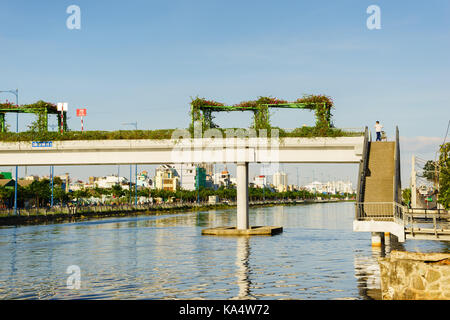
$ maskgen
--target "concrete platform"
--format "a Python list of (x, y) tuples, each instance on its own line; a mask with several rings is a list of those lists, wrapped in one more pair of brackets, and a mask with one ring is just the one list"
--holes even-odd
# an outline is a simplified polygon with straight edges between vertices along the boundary
[(265, 235), (269, 235), (269, 236), (281, 233), (284, 229), (282, 227), (272, 226), (253, 226), (248, 229), (238, 229), (235, 227), (218, 227), (206, 229), (202, 229), (202, 235), (207, 235), (232, 236)]

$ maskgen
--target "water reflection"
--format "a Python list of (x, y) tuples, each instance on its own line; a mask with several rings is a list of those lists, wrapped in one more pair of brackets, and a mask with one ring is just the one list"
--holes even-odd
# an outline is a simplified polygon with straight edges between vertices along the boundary
[(360, 296), (364, 299), (370, 299), (381, 300), (381, 288), (380, 269), (378, 261), (381, 258), (388, 257), (391, 251), (396, 250), (405, 251), (403, 244), (398, 241), (397, 237), (388, 233), (384, 234), (384, 240), (381, 247), (371, 247), (371, 255), (360, 254), (356, 254), (354, 259), (355, 271), (355, 276), (358, 282), (358, 289)]
[[(271, 237), (207, 237), (200, 235), (203, 228), (225, 225), (236, 225), (235, 209), (103, 219), (61, 224), (0, 228), (0, 299), (249, 299), (376, 299), (375, 290), (379, 289), (379, 270), (377, 259), (399, 246), (390, 240), (380, 251), (372, 251), (369, 233), (356, 233), (351, 230), (354, 211), (352, 203), (328, 204), (250, 208), (250, 223), (254, 225), (281, 225), (285, 228), (282, 234)], [(448, 246), (438, 242), (406, 242), (402, 250), (440, 251), (448, 250)], [(66, 289), (66, 270), (69, 265), (78, 265), (81, 270), (81, 290)]]
[(250, 290), (251, 282), (249, 276), (250, 272), (249, 260), (250, 250), (249, 241), (249, 237), (237, 237), (237, 246), (236, 263), (237, 269), (236, 273), (237, 277), (237, 282), (239, 289), (238, 296), (234, 299), (256, 299), (251, 294)]

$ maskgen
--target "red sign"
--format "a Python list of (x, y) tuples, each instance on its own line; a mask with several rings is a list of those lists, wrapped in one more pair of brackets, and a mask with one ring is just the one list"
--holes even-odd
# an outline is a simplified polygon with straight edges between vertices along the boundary
[(86, 116), (86, 109), (77, 109), (76, 111), (76, 115), (79, 117)]

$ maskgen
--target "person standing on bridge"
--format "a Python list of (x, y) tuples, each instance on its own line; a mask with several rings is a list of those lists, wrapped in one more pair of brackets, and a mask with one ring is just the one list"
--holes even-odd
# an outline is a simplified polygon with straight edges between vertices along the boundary
[(382, 131), (383, 126), (378, 122), (380, 121), (376, 121), (376, 123), (374, 127), (375, 127), (376, 135), (376, 141), (381, 141), (381, 137)]

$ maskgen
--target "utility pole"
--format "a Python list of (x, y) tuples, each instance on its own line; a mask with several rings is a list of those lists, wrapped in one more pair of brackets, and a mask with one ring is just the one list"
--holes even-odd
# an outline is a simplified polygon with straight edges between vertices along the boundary
[[(18, 166), (15, 166), (15, 179), (14, 198), (14, 215), (17, 215), (17, 191), (18, 185), (17, 187), (18, 181)], [(6, 90), (0, 91), (0, 93), (11, 93), (15, 95), (16, 97), (16, 105), (17, 109), (19, 106), (18, 93), (18, 89), (14, 90)], [(19, 113), (17, 111), (16, 116), (16, 133), (20, 132), (19, 131), (19, 122), (18, 117)]]
[(53, 207), (54, 203), (54, 166), (50, 166), (51, 185), (51, 207)]
[(132, 166), (130, 163), (130, 171), (129, 186), (129, 204), (131, 204), (132, 200), (131, 201), (132, 197), (131, 199), (132, 183)]
[(411, 208), (417, 208), (417, 199), (416, 188), (417, 188), (416, 184), (416, 180), (415, 161), (415, 155), (412, 155), (412, 160), (411, 179)]
[[(136, 206), (137, 204), (137, 164), (135, 164), (135, 200), (134, 202)], [(122, 123), (122, 125), (130, 125), (135, 127), (135, 130), (138, 130), (138, 123), (136, 120), (135, 122), (127, 123)], [(130, 164), (130, 190), (129, 188), (130, 194), (130, 204), (131, 202), (131, 198), (132, 184), (131, 179), (132, 173), (131, 175), (132, 169), (132, 164)]]
[(137, 164), (135, 164), (135, 207), (137, 204)]

